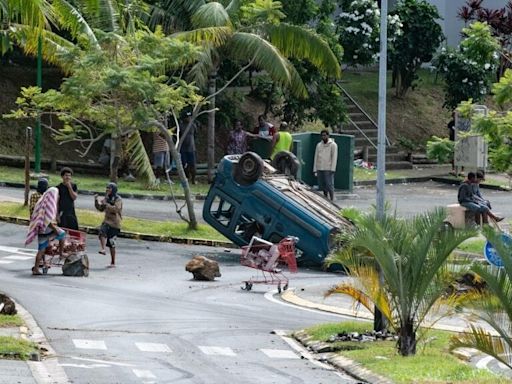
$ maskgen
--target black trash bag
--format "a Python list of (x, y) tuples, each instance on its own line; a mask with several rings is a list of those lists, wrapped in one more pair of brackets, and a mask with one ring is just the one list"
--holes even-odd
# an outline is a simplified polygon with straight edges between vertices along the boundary
[(87, 277), (89, 274), (89, 263), (87, 254), (83, 253), (78, 253), (70, 256), (66, 259), (62, 267), (63, 275), (68, 276), (77, 276), (81, 277), (83, 276)]

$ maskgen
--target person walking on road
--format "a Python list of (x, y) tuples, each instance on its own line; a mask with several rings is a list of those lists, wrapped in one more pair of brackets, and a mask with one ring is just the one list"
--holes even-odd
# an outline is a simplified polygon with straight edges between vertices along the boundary
[(195, 135), (197, 130), (197, 126), (196, 122), (189, 123), (191, 120), (191, 112), (187, 112), (185, 115), (183, 126), (185, 128), (190, 124), (190, 129), (186, 134), (181, 136), (181, 145), (180, 152), (183, 168), (184, 166), (185, 173), (191, 184), (196, 184), (196, 156)]
[(36, 192), (33, 192), (30, 197), (29, 204), (29, 218), (31, 218), (35, 207), (37, 203), (44, 193), (48, 188), (49, 184), (47, 179), (45, 178), (40, 178), (37, 185)]
[(329, 132), (326, 130), (321, 130), (321, 136), (322, 140), (317, 144), (315, 152), (313, 171), (315, 176), (317, 176), (319, 189), (323, 191), (324, 197), (328, 196), (331, 201), (334, 199), (334, 174), (336, 170), (338, 151), (337, 145), (333, 140), (329, 138)]
[(288, 131), (288, 123), (282, 121), (279, 128), (273, 137), (271, 156), (269, 157), (273, 160), (276, 154), (281, 151), (291, 151), (293, 142), (293, 139), (291, 135)]
[(106, 188), (106, 194), (103, 198), (95, 194), (95, 208), (100, 211), (106, 214), (99, 230), (99, 239), (101, 248), (99, 253), (104, 255), (106, 254), (105, 247), (109, 247), (111, 258), (111, 264), (107, 267), (111, 268), (115, 267), (116, 251), (116, 241), (121, 229), (122, 217), (122, 198), (117, 194), (118, 189), (116, 183), (109, 183)]
[(66, 232), (56, 225), (57, 211), (57, 207), (59, 196), (59, 191), (55, 186), (46, 190), (36, 204), (30, 222), (25, 244), (26, 245), (30, 244), (37, 236), (38, 240), (38, 250), (35, 259), (34, 267), (32, 269), (32, 275), (42, 275), (39, 268), (43, 258), (46, 248), (49, 247), (52, 240), (59, 240), (60, 245), (59, 249), (60, 255), (62, 258), (63, 243)]
[(73, 173), (72, 169), (68, 167), (64, 167), (61, 171), (62, 182), (57, 187), (59, 192), (58, 207), (58, 222), (61, 227), (76, 230), (78, 230), (78, 223), (75, 211), (74, 202), (78, 196), (77, 191), (77, 185), (71, 181)]

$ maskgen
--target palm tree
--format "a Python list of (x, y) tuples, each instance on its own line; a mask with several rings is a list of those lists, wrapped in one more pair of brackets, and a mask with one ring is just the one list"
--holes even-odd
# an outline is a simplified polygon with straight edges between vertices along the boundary
[(488, 226), (483, 229), (484, 235), (502, 257), (503, 267), (499, 268), (492, 266), (474, 265), (471, 270), (486, 282), (487, 292), (480, 297), (468, 303), (474, 311), (474, 316), (488, 324), (496, 332), (493, 334), (481, 326), (469, 323), (470, 332), (458, 335), (452, 338), (450, 348), (468, 347), (474, 348), (495, 358), (512, 369), (512, 268), (511, 247), (504, 240), (501, 233)]
[[(343, 283), (331, 289), (326, 295), (338, 293), (349, 295), (373, 312), (373, 306), (377, 307), (398, 335), (397, 349), (402, 356), (415, 355), (417, 342), (417, 330), (428, 313), (432, 311), (446, 292), (447, 284), (450, 277), (447, 259), (451, 252), (463, 241), (474, 235), (475, 231), (470, 229), (453, 231), (442, 230), (446, 214), (443, 209), (439, 208), (433, 211), (407, 219), (397, 218), (386, 213), (383, 218), (377, 220), (376, 213), (370, 213), (356, 218), (356, 230), (347, 236), (345, 249), (327, 259), (328, 264), (338, 263), (346, 266), (348, 273), (355, 278), (353, 283)], [(378, 266), (383, 278), (383, 283), (379, 283)]]
[[(307, 28), (280, 22), (285, 15), (281, 12), (281, 3), (269, 0), (255, 0), (240, 8), (239, 0), (232, 0), (226, 7), (219, 2), (200, 0), (170, 0), (165, 12), (154, 12), (154, 18), (150, 23), (154, 24), (162, 20), (162, 15), (167, 16), (167, 24), (175, 28), (183, 28), (182, 32), (176, 33), (180, 38), (202, 44), (204, 48), (204, 52), (200, 59), (190, 72), (190, 77), (199, 85), (207, 88), (210, 112), (208, 118), (208, 180), (212, 180), (214, 161), (215, 115), (215, 96), (224, 89), (240, 74), (251, 67), (267, 71), (274, 81), (290, 88), (295, 95), (307, 98), (307, 89), (289, 58), (304, 59), (312, 63), (324, 74), (337, 78), (341, 75), (340, 66), (335, 56), (328, 45), (321, 36)], [(217, 76), (221, 64), (226, 58), (242, 65), (242, 69), (219, 90), (217, 86)]]

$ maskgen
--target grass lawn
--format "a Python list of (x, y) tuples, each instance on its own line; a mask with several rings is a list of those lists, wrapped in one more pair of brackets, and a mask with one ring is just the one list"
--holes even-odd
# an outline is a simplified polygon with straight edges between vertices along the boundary
[[(144, 183), (138, 181), (132, 182), (123, 181), (120, 177), (118, 184), (120, 193), (128, 193), (152, 195), (170, 195), (170, 186), (166, 183), (161, 185), (154, 189), (148, 189)], [(105, 186), (109, 181), (108, 176), (94, 175), (88, 175), (76, 173), (73, 176), (73, 180), (77, 185), (79, 190), (83, 190), (96, 191), (102, 194), (105, 190)], [(24, 169), (18, 168), (0, 166), (0, 181), (24, 183)], [(200, 184), (190, 185), (191, 194), (206, 194), (209, 188), (209, 184)], [(50, 182), (50, 186), (55, 186), (61, 182), (60, 172), (49, 172)], [(179, 195), (183, 195), (183, 189), (180, 184), (177, 177), (172, 177), (174, 182), (173, 189), (174, 194)], [(31, 184), (35, 186), (37, 184), (37, 180), (32, 180)]]
[[(10, 336), (0, 336), (0, 358), (11, 359), (18, 359), (25, 360), (29, 358), (31, 353), (38, 351), (37, 345), (29, 341)], [(23, 325), (22, 319), (17, 315), (0, 315), (0, 328), (11, 327), (18, 327)]]
[[(122, 231), (164, 236), (170, 236), (180, 238), (203, 239), (212, 240), (229, 241), (208, 225), (199, 224), (197, 230), (193, 231), (188, 229), (186, 222), (156, 221), (134, 218), (125, 216), (123, 219)], [(9, 202), (0, 202), (0, 215), (28, 219), (28, 208), (21, 203)], [(101, 224), (104, 214), (99, 212), (77, 209), (76, 212), (80, 225), (93, 227), (97, 227)]]
[(23, 322), (21, 318), (17, 315), (6, 315), (0, 314), (0, 328), (5, 327), (12, 327), (19, 326), (23, 325)]
[[(485, 370), (477, 369), (458, 359), (448, 352), (449, 339), (453, 333), (434, 330), (429, 330), (424, 340), (428, 342), (419, 342), (416, 356), (403, 357), (397, 354), (395, 341), (359, 343), (341, 342), (333, 344), (345, 349), (339, 352), (343, 356), (358, 362), (373, 372), (388, 378), (397, 383), (413, 383), (417, 384), (436, 383), (491, 384), (509, 383), (512, 381)], [(364, 332), (372, 327), (371, 323), (353, 322), (324, 324), (305, 329), (315, 340), (327, 341), (331, 335), (343, 332)]]
[(38, 349), (36, 344), (32, 342), (26, 340), (8, 336), (0, 336), (0, 358), (7, 359), (16, 359), (27, 360), (33, 352), (37, 352)]

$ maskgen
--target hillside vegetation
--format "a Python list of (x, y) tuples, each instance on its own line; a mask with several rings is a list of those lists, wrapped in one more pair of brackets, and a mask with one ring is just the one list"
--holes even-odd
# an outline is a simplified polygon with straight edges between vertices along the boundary
[[(420, 72), (420, 81), (418, 87), (401, 99), (395, 97), (393, 89), (388, 88), (387, 107), (387, 134), (391, 141), (395, 143), (402, 137), (408, 138), (418, 144), (423, 146), (431, 135), (443, 136), (447, 135), (446, 125), (450, 116), (449, 112), (442, 108), (443, 99), (442, 78), (436, 81), (434, 73), (425, 70)], [(342, 85), (371, 116), (377, 122), (378, 100), (378, 72), (371, 70), (358, 71), (346, 70), (343, 74)], [(15, 101), (18, 96), (20, 87), (35, 84), (36, 74), (34, 68), (18, 66), (2, 66), (0, 70), (0, 115), (8, 112), (15, 107)], [(34, 126), (34, 122), (22, 122), (0, 118), (0, 154), (7, 155), (23, 155), (25, 136), (25, 129), (27, 125)], [(43, 141), (42, 154), (43, 158), (67, 159), (80, 160), (76, 152), (76, 146), (71, 144), (57, 145), (47, 131), (43, 130)], [(62, 76), (58, 70), (46, 68), (43, 75), (43, 88), (57, 87), (60, 83)], [(198, 138), (198, 157), (201, 162), (204, 157), (206, 141)], [(253, 105), (243, 107), (248, 110), (262, 110), (260, 103)], [(92, 152), (90, 159), (97, 159), (97, 152)], [(311, 128), (318, 130), (318, 124), (311, 124)], [(224, 131), (220, 129), (221, 135), (226, 135)], [(270, 117), (269, 121), (278, 122)], [(390, 75), (387, 82), (390, 84)]]

